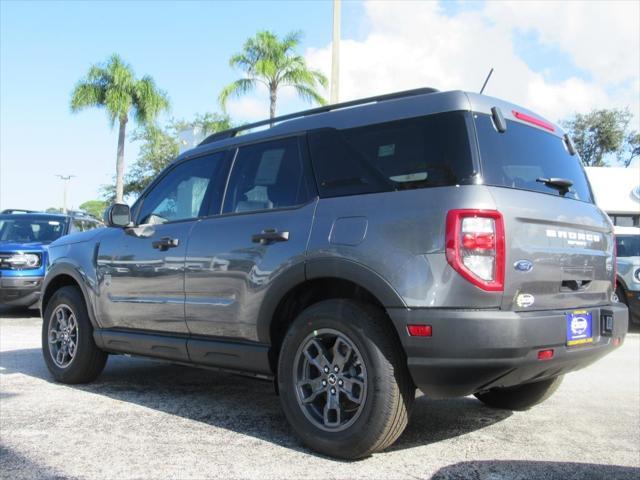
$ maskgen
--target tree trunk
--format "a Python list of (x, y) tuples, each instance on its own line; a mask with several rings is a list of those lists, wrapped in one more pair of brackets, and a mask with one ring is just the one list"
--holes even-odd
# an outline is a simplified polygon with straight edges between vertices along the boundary
[[(276, 111), (277, 93), (277, 86), (273, 85), (271, 86), (270, 87), (270, 119), (274, 119)], [(271, 123), (270, 126), (273, 126), (273, 123)]]
[(119, 128), (116, 170), (116, 203), (123, 203), (123, 184), (125, 164), (124, 163), (124, 149), (126, 126), (128, 119), (126, 116), (120, 117)]

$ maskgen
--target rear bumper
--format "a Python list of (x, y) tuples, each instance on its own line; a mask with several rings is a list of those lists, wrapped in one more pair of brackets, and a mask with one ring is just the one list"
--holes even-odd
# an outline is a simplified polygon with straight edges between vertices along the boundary
[[(491, 388), (511, 386), (552, 377), (583, 368), (615, 349), (613, 340), (618, 339), (621, 344), (628, 330), (628, 309), (620, 303), (603, 307), (588, 308), (593, 317), (593, 343), (586, 346), (566, 347), (566, 314), (572, 310), (513, 312), (490, 310), (416, 309), (388, 309), (406, 353), (409, 370), (416, 386), (433, 398), (444, 398), (468, 395)], [(432, 326), (432, 337), (410, 337), (407, 331), (407, 324), (427, 324)], [(537, 352), (542, 349), (554, 349), (554, 357), (550, 360), (538, 360)], [(604, 314), (613, 316), (613, 328), (610, 333), (603, 330)]]
[(31, 306), (35, 304), (39, 301), (43, 277), (41, 276), (13, 276), (11, 277), (0, 277), (0, 305), (19, 306)]

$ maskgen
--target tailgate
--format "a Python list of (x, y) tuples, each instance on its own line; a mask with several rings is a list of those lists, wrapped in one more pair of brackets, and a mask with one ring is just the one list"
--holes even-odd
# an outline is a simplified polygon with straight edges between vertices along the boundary
[(612, 227), (606, 215), (593, 204), (553, 195), (500, 187), (489, 187), (497, 205), (504, 217), (506, 237), (505, 287), (502, 308), (509, 310), (569, 309), (609, 304), (612, 293), (613, 269), (613, 242)]

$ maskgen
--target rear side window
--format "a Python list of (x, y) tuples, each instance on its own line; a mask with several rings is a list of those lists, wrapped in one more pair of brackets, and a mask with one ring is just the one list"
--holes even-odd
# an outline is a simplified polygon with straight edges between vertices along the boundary
[(589, 202), (593, 202), (585, 173), (581, 166), (579, 157), (570, 155), (562, 138), (535, 128), (508, 120), (506, 132), (500, 134), (494, 127), (490, 116), (482, 114), (475, 114), (475, 119), (481, 156), (484, 184), (541, 192), (549, 194), (559, 195), (559, 191), (538, 181), (543, 178), (560, 178), (569, 180), (574, 183), (565, 197)]
[(92, 230), (92, 229), (100, 227), (101, 225), (97, 222), (89, 220), (84, 220), (83, 223), (84, 227), (84, 231)]
[(468, 114), (464, 112), (448, 112), (428, 116), (341, 130), (325, 129), (309, 132), (308, 139), (314, 168), (321, 196), (327, 197), (472, 183), (474, 174), (467, 125)]
[(297, 137), (291, 137), (262, 143), (249, 145), (239, 148), (228, 183), (223, 209), (223, 213), (233, 213), (265, 210), (295, 206), (304, 203), (312, 197), (308, 177), (305, 173), (304, 162), (299, 150), (299, 141)]

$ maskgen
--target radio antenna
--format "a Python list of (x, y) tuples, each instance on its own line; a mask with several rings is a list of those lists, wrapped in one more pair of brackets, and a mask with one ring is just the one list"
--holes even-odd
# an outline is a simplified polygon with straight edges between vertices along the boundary
[(494, 70), (493, 67), (492, 67), (489, 72), (480, 91), (480, 94), (482, 94), (492, 74)]

